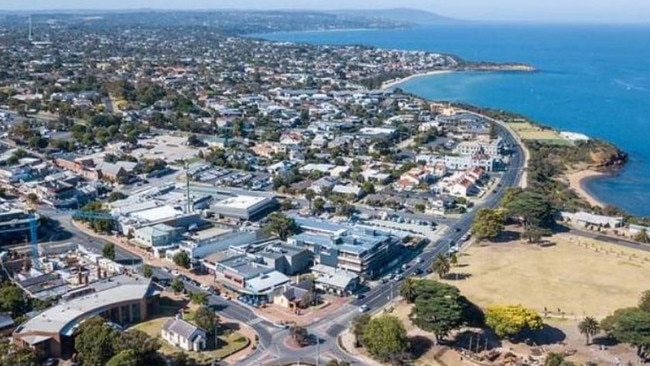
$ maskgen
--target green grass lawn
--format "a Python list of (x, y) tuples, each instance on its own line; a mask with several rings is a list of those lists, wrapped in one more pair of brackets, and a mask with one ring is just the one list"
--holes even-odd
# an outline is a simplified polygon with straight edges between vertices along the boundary
[[(218, 349), (199, 352), (185, 352), (191, 357), (200, 362), (220, 360), (245, 348), (249, 345), (250, 340), (241, 334), (236, 332), (231, 332), (229, 334), (218, 336), (219, 342)], [(161, 317), (138, 324), (134, 328), (142, 331), (159, 340), (161, 345), (160, 352), (169, 355), (183, 351), (179, 348), (173, 347), (160, 337), (160, 331), (164, 323), (171, 317)]]

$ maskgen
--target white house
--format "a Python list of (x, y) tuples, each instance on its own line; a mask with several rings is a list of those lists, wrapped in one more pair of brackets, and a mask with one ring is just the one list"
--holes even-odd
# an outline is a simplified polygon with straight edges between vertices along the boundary
[(162, 338), (172, 345), (172, 346), (179, 347), (186, 351), (200, 351), (206, 349), (206, 331), (187, 322), (177, 316), (176, 318), (170, 319), (163, 325), (161, 332)]

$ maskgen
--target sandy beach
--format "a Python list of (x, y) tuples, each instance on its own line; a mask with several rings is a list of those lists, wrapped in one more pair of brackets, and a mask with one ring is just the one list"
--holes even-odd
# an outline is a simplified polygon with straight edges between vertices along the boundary
[(599, 172), (592, 170), (582, 170), (571, 174), (570, 173), (567, 177), (569, 181), (570, 188), (577, 192), (579, 196), (583, 197), (590, 205), (595, 206), (604, 207), (607, 205), (586, 191), (583, 186), (584, 181), (591, 178), (604, 175), (604, 173)]
[(452, 70), (435, 70), (437, 71), (432, 71), (424, 73), (420, 73), (409, 76), (405, 78), (397, 79), (383, 83), (381, 90), (385, 90), (393, 88), (398, 86), (401, 84), (410, 80), (422, 77), (451, 73), (455, 71)]

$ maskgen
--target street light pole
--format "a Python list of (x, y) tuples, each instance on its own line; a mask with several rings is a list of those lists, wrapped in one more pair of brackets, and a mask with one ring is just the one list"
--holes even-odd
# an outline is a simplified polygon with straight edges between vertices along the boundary
[(317, 338), (317, 358), (316, 363), (317, 361), (317, 366), (319, 366), (320, 360), (320, 339), (318, 335)]

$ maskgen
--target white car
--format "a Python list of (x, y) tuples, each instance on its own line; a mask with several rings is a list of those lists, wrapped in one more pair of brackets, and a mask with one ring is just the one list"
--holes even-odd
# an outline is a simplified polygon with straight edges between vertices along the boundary
[(201, 284), (200, 287), (201, 289), (205, 291), (209, 291), (210, 290), (210, 286), (205, 284)]
[(369, 308), (367, 304), (364, 304), (359, 307), (359, 311), (360, 313), (364, 313), (364, 312), (368, 311)]

